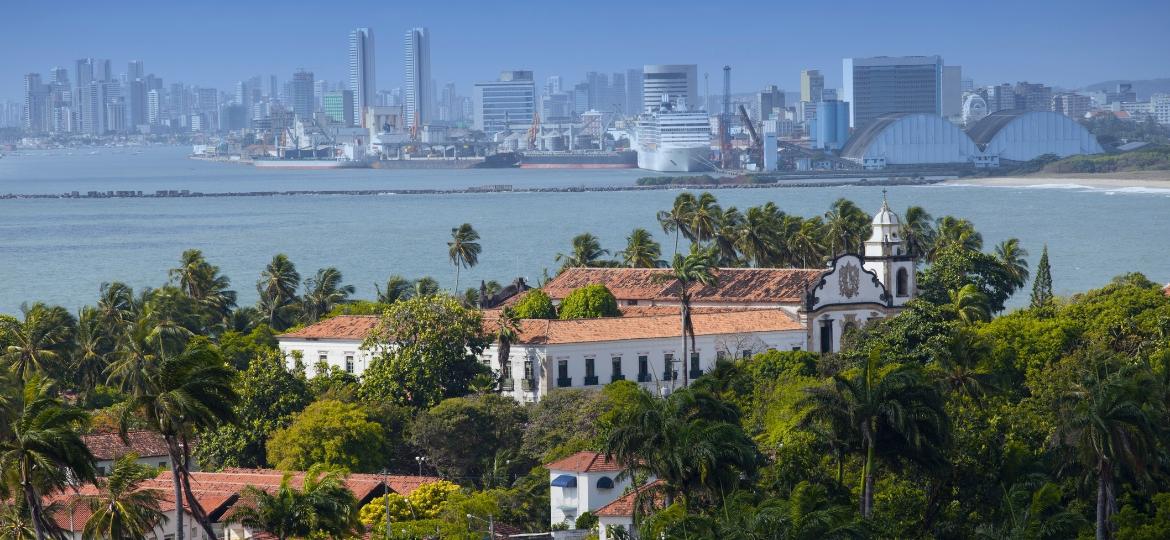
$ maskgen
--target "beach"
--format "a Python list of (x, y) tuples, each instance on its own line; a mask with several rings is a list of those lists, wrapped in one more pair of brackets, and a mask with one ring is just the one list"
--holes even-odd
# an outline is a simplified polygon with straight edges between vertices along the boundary
[(1074, 185), (1100, 189), (1148, 188), (1161, 189), (1170, 189), (1170, 171), (1142, 171), (1136, 172), (1061, 174), (1046, 173), (1042, 174), (1010, 177), (972, 178), (962, 178), (946, 181), (949, 184), (1001, 187), (1057, 186), (1069, 186)]

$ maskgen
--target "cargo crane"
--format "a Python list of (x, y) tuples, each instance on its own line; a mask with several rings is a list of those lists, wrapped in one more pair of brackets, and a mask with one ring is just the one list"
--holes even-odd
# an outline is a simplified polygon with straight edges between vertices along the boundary
[(534, 150), (536, 147), (536, 141), (541, 129), (541, 119), (538, 112), (534, 112), (532, 122), (527, 133), (527, 144), (528, 150)]
[(743, 104), (739, 104), (738, 109), (741, 121), (748, 132), (750, 137), (750, 145), (749, 154), (758, 166), (762, 167), (764, 163), (763, 148), (763, 143), (756, 130)]
[(730, 106), (730, 86), (731, 68), (728, 64), (723, 67), (724, 77), (722, 110), (719, 119), (720, 145), (721, 168), (726, 170), (730, 168), (732, 162), (731, 157), (732, 150), (730, 136), (731, 111)]

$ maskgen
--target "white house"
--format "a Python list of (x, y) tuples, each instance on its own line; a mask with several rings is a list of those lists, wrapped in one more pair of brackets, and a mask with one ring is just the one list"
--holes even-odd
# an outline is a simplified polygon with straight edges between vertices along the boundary
[[(138, 455), (136, 463), (162, 469), (170, 468), (170, 456), (164, 438), (156, 432), (139, 430), (128, 432), (124, 441), (119, 433), (98, 433), (83, 435), (82, 440), (96, 460), (97, 473), (99, 477), (107, 476), (113, 469), (115, 462), (120, 458), (130, 453)], [(193, 463), (192, 471), (198, 469)], [(196, 444), (192, 444), (192, 453)]]
[(593, 512), (619, 498), (630, 484), (629, 478), (619, 478), (622, 468), (614, 461), (597, 452), (583, 451), (543, 466), (549, 470), (551, 525), (566, 524), (572, 529), (577, 518), (586, 512)]
[(312, 376), (316, 373), (318, 365), (323, 364), (360, 376), (374, 358), (373, 352), (362, 347), (362, 343), (378, 323), (378, 316), (346, 315), (326, 319), (292, 332), (277, 336), (279, 347), (286, 361), (286, 365), (291, 369), (299, 362), (305, 368), (307, 375)]
[[(630, 532), (636, 538), (637, 532), (633, 530), (633, 517), (635, 506), (640, 503), (646, 507), (660, 509), (665, 506), (665, 500), (661, 492), (661, 481), (651, 481), (634, 489), (628, 490), (615, 500), (598, 509), (594, 513), (598, 518), (599, 540), (610, 540), (618, 529)], [(641, 497), (642, 501), (637, 500)]]

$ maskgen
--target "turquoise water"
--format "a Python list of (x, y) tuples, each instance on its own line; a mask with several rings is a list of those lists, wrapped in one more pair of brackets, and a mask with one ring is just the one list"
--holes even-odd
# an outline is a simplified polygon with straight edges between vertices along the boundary
[[(394, 272), (410, 277), (430, 275), (451, 287), (455, 273), (445, 254), (450, 228), (469, 221), (481, 233), (483, 250), (478, 267), (461, 272), (461, 287), (477, 285), (481, 279), (509, 280), (519, 275), (538, 281), (544, 269), (555, 271), (555, 254), (568, 250), (571, 237), (587, 230), (599, 236), (605, 248), (619, 251), (632, 227), (647, 227), (668, 250), (671, 241), (656, 227), (655, 212), (668, 206), (679, 191), (516, 193), (437, 195), (240, 197), (177, 199), (0, 199), (0, 312), (16, 312), (22, 302), (40, 300), (75, 308), (94, 301), (102, 281), (122, 280), (136, 287), (160, 285), (185, 248), (199, 248), (232, 279), (243, 303), (254, 302), (257, 275), (275, 252), (287, 253), (305, 276), (326, 265), (338, 266), (361, 297), (372, 297), (375, 285)], [(990, 246), (1007, 237), (1020, 237), (1034, 265), (1043, 244), (1048, 243), (1057, 293), (1066, 294), (1098, 287), (1120, 272), (1139, 271), (1160, 282), (1170, 281), (1170, 190), (1097, 190), (1071, 186), (1052, 188), (1013, 188), (934, 185), (889, 187), (889, 200), (898, 212), (910, 205), (922, 205), (935, 215), (951, 214), (972, 219)], [(302, 189), (455, 188), (499, 183), (527, 187), (628, 185), (644, 173), (633, 171), (446, 170), (259, 171), (245, 166), (187, 161), (185, 148), (156, 148), (116, 153), (112, 151), (17, 155), (0, 159), (0, 193), (56, 193), (65, 191), (187, 189), (205, 192)], [(822, 214), (836, 197), (849, 197), (871, 213), (880, 205), (881, 191), (876, 187), (837, 186), (820, 188), (716, 190), (720, 203), (744, 208), (771, 200), (786, 212), (804, 215)]]

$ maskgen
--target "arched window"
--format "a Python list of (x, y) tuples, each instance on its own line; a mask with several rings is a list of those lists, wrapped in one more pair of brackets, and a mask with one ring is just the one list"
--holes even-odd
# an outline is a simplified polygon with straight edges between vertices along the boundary
[(895, 294), (899, 297), (905, 297), (909, 296), (908, 272), (906, 268), (901, 268), (897, 271), (896, 278)]

